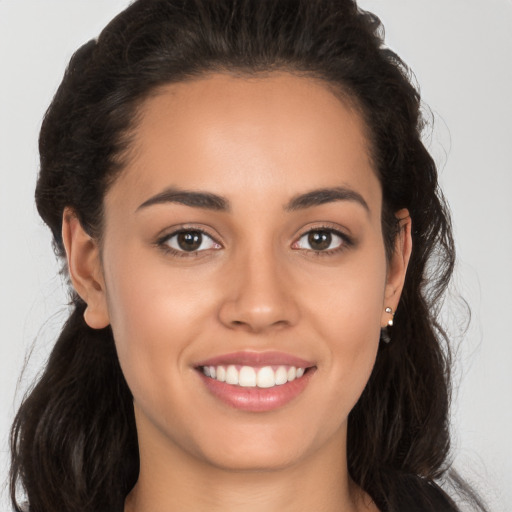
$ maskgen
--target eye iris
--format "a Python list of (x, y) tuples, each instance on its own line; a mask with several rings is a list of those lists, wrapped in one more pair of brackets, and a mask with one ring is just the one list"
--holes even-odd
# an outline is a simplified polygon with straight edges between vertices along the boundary
[(323, 250), (327, 249), (331, 245), (332, 239), (332, 233), (325, 231), (315, 231), (308, 234), (308, 241), (312, 249), (317, 250)]
[(187, 251), (192, 251), (196, 250), (201, 246), (202, 240), (202, 234), (199, 232), (182, 232), (177, 235), (177, 241), (178, 245), (182, 250)]

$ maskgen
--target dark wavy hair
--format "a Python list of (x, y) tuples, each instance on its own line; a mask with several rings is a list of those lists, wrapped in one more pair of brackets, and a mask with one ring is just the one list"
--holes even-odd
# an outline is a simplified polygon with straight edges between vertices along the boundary
[[(62, 82), (44, 118), (40, 135), (40, 171), (36, 191), (37, 210), (52, 232), (57, 255), (64, 256), (61, 228), (64, 207), (73, 209), (87, 233), (101, 239), (103, 198), (129, 156), (130, 135), (136, 127), (138, 107), (161, 85), (189, 80), (213, 72), (247, 75), (281, 71), (319, 79), (355, 104), (366, 124), (373, 163), (383, 191), (382, 226), (388, 257), (398, 230), (394, 212), (407, 207), (412, 219), (413, 249), (403, 292), (396, 314), (391, 344), (381, 343), (372, 376), (348, 420), (348, 465), (351, 478), (372, 497), (382, 511), (458, 510), (436, 483), (449, 471), (450, 352), (446, 336), (438, 322), (439, 306), (454, 266), (454, 249), (448, 212), (438, 185), (436, 166), (421, 140), (424, 124), (419, 93), (413, 84), (409, 70), (397, 55), (383, 45), (383, 29), (377, 17), (358, 8), (354, 0), (137, 0), (104, 29), (98, 39), (86, 43), (73, 55)], [(72, 310), (41, 376), (20, 407), (11, 432), (11, 497), (15, 511), (23, 510), (16, 497), (21, 486), (31, 512), (81, 512), (122, 511), (125, 498), (138, 478), (139, 460), (132, 396), (119, 366), (111, 329), (93, 330), (83, 321), (84, 302), (72, 291)]]

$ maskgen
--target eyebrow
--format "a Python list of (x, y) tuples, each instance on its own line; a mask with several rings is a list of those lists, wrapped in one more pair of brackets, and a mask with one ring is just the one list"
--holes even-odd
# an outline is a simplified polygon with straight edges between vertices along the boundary
[(212, 193), (206, 192), (190, 191), (173, 188), (168, 188), (162, 192), (148, 199), (137, 208), (137, 211), (144, 208), (157, 204), (172, 203), (179, 203), (187, 206), (217, 211), (222, 211), (226, 212), (230, 210), (230, 205), (228, 200), (222, 197)]
[(352, 201), (359, 204), (368, 212), (370, 212), (369, 206), (360, 193), (345, 187), (335, 187), (333, 188), (321, 188), (293, 197), (285, 207), (285, 211), (293, 211), (305, 209), (310, 207), (317, 206), (337, 201)]
[[(189, 191), (170, 187), (150, 198), (140, 205), (137, 210), (143, 209), (156, 204), (177, 203), (192, 207), (216, 211), (230, 212), (230, 203), (226, 198), (209, 192)], [(358, 203), (368, 212), (370, 211), (368, 204), (359, 193), (351, 189), (344, 187), (333, 187), (316, 189), (293, 197), (284, 207), (285, 211), (291, 212), (325, 204), (337, 201), (352, 201)]]

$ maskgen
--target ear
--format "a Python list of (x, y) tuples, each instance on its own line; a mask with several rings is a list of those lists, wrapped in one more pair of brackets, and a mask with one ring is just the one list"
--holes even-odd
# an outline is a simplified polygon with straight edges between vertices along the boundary
[(110, 325), (106, 297), (106, 292), (98, 245), (96, 240), (86, 233), (72, 208), (66, 208), (63, 213), (62, 236), (66, 252), (69, 272), (72, 284), (76, 291), (87, 305), (84, 318), (89, 327), (96, 329), (100, 329)]
[(410, 215), (408, 209), (402, 209), (395, 213), (397, 219), (399, 224), (399, 231), (396, 237), (394, 250), (391, 258), (388, 264), (385, 292), (383, 313), (381, 323), (382, 328), (387, 326), (390, 319), (390, 313), (386, 312), (386, 308), (391, 308), (393, 314), (396, 311), (404, 284), (408, 265), (412, 249), (412, 239), (411, 230), (412, 224)]

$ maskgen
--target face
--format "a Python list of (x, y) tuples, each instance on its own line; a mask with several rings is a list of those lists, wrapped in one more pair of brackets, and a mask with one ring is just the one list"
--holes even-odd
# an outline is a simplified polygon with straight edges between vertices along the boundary
[(386, 261), (381, 224), (382, 192), (370, 159), (364, 125), (356, 110), (340, 100), (321, 82), (284, 73), (254, 79), (215, 74), (192, 82), (169, 85), (144, 103), (126, 167), (106, 195), (104, 232), (100, 264), (88, 302), (88, 322), (95, 327), (111, 323), (122, 369), (133, 395), (140, 444), (150, 453), (168, 453), (223, 468), (248, 469), (277, 468), (297, 464), (333, 446), (344, 447), (348, 414), (361, 394), (374, 366), (381, 328), (391, 318), (384, 308), (396, 307), (405, 271), (404, 254), (399, 247), (392, 261)]

